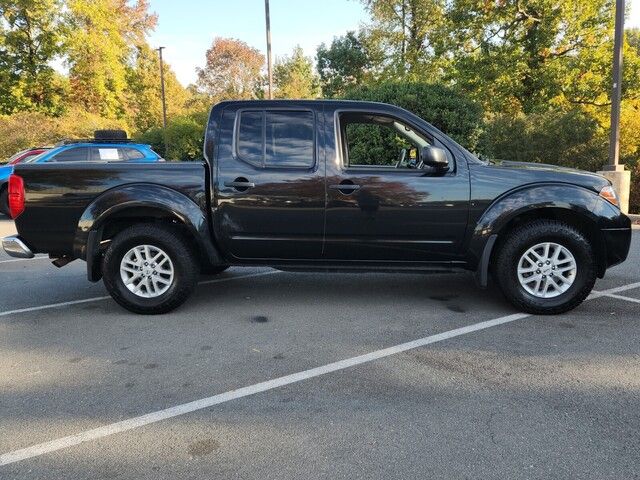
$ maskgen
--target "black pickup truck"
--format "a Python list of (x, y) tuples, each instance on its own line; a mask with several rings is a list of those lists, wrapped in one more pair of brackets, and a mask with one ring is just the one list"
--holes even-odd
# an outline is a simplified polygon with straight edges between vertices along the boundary
[(611, 182), (595, 174), (547, 165), (480, 160), (433, 126), (404, 109), (380, 103), (337, 101), (236, 101), (217, 104), (211, 111), (205, 137), (203, 163), (112, 164), (68, 163), (18, 165), (10, 181), (9, 202), (19, 235), (3, 239), (4, 249), (12, 256), (25, 257), (47, 252), (58, 267), (78, 258), (86, 261), (89, 281), (102, 280), (117, 303), (134, 312), (149, 314), (171, 311), (185, 301), (196, 286), (200, 272), (217, 273), (234, 266), (270, 266), (281, 270), (431, 272), (472, 270), (481, 288), (493, 277), (508, 300), (521, 310), (542, 314), (562, 313), (580, 304), (609, 267), (625, 260), (631, 242), (631, 220), (621, 213)]

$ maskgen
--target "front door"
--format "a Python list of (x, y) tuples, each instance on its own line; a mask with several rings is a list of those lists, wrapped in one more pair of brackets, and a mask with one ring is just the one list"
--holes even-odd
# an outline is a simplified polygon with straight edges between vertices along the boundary
[(460, 250), (467, 224), (470, 191), (467, 165), (463, 158), (457, 158), (447, 149), (450, 166), (448, 172), (436, 171), (421, 164), (419, 152), (423, 146), (446, 147), (428, 133), (405, 121), (385, 113), (346, 111), (335, 115), (340, 127), (335, 129), (336, 152), (335, 159), (327, 162), (327, 200), (325, 250), (324, 257), (329, 260), (420, 262), (453, 261)]
[(321, 257), (324, 222), (325, 193), (324, 180), (324, 166), (320, 154), (322, 150), (316, 135), (318, 116), (315, 107), (310, 103), (307, 109), (304, 105), (295, 109), (261, 108), (225, 109), (222, 119), (216, 158), (217, 173), (214, 177), (217, 203), (214, 207), (214, 224), (220, 240), (225, 243), (225, 250), (237, 259), (316, 259)]

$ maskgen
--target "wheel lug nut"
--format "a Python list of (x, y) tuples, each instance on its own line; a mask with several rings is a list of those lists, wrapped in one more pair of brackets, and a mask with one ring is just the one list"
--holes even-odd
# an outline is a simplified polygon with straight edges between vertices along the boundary
[(549, 265), (550, 263), (550, 261), (547, 261), (546, 264)]
[(542, 263), (538, 263), (538, 266), (541, 267), (544, 265)]
[(153, 271), (153, 275), (157, 275), (157, 272), (155, 271)]
[(536, 273), (538, 273), (538, 274), (542, 272), (538, 269), (537, 271), (536, 269)]
[(542, 275), (542, 278), (545, 279), (546, 279), (546, 275)]

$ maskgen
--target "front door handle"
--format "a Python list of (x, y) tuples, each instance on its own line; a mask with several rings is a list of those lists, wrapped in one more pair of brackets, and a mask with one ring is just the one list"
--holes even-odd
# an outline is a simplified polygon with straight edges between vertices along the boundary
[(360, 189), (362, 186), (354, 184), (351, 180), (343, 180), (340, 184), (330, 185), (329, 187), (330, 189), (339, 190), (343, 195), (348, 195)]
[(225, 187), (231, 187), (237, 190), (242, 192), (255, 187), (255, 183), (251, 182), (247, 179), (243, 177), (238, 177), (233, 181), (224, 183)]

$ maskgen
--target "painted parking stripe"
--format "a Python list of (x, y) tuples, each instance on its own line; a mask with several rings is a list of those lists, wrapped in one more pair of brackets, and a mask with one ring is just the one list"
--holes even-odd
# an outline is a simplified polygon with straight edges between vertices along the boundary
[(606, 294), (601, 295), (609, 298), (613, 298), (626, 301), (629, 302), (635, 303), (639, 303), (640, 305), (640, 299), (632, 298), (630, 297), (613, 294), (606, 293)]
[[(516, 313), (462, 327), (379, 350), (270, 380), (165, 409), (64, 437), (0, 455), (0, 466), (10, 464), (123, 432), (231, 401), (349, 368), (367, 363), (421, 347), (530, 317), (531, 315), (523, 313)], [(640, 284), (638, 283), (600, 292), (591, 298), (598, 298), (614, 291), (618, 292), (635, 288)]]
[[(0, 312), (0, 317), (43, 310), (63, 307), (105, 300), (111, 298), (110, 296), (100, 296), (84, 299), (76, 300), (43, 305), (11, 310)], [(229, 281), (262, 276), (281, 272), (277, 270), (270, 270), (262, 272), (248, 274), (202, 281), (197, 285), (202, 285), (225, 282)]]

